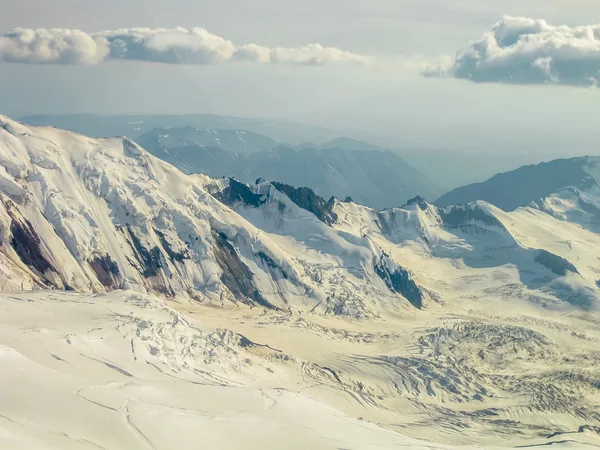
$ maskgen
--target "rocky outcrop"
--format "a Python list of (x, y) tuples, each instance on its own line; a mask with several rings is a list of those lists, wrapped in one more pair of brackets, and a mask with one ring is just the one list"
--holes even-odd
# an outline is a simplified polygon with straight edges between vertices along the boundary
[(424, 296), (422, 291), (412, 279), (409, 272), (402, 267), (398, 266), (391, 271), (384, 256), (382, 256), (380, 260), (374, 263), (374, 268), (376, 273), (386, 284), (389, 289), (401, 295), (409, 301), (416, 308), (421, 309), (423, 305)]
[(253, 284), (253, 275), (248, 266), (241, 261), (235, 249), (225, 234), (214, 229), (213, 228), (212, 233), (214, 244), (213, 250), (216, 261), (221, 270), (220, 280), (228, 289), (236, 300), (248, 304), (255, 304), (270, 309), (276, 309), (272, 304), (267, 301)]
[(264, 204), (265, 200), (263, 196), (255, 193), (245, 184), (238, 181), (234, 178), (229, 178), (228, 186), (221, 191), (214, 194), (215, 198), (216, 198), (223, 203), (229, 206), (233, 206), (241, 203), (247, 206), (258, 207)]
[(271, 184), (278, 190), (286, 195), (294, 203), (299, 207), (312, 213), (322, 222), (330, 226), (336, 223), (338, 218), (336, 213), (333, 210), (335, 202), (335, 198), (331, 197), (329, 201), (325, 201), (324, 199), (313, 192), (310, 188), (304, 187), (296, 188), (282, 183), (274, 182)]
[(95, 273), (98, 279), (102, 284), (104, 286), (111, 289), (117, 289), (121, 287), (120, 272), (117, 263), (108, 255), (97, 255), (89, 262), (90, 266)]
[(454, 206), (443, 209), (439, 209), (439, 213), (444, 225), (454, 228), (457, 228), (474, 221), (482, 223), (489, 226), (504, 228), (502, 224), (498, 219), (487, 212), (476, 204), (461, 206)]

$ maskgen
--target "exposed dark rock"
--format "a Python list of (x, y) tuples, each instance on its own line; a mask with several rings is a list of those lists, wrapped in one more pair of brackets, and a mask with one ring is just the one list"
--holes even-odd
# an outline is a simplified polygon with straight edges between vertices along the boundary
[(380, 278), (384, 281), (390, 290), (398, 293), (403, 296), (414, 306), (419, 309), (423, 308), (423, 294), (421, 290), (413, 280), (412, 280), (408, 271), (400, 267), (397, 268), (394, 272), (390, 272), (383, 257), (382, 257), (379, 262), (375, 261), (374, 264), (375, 271)]
[(178, 252), (174, 251), (169, 243), (166, 238), (165, 234), (160, 231), (155, 229), (155, 232), (159, 238), (160, 241), (163, 248), (169, 257), (172, 263), (176, 261), (181, 262), (185, 260), (185, 259), (189, 259), (189, 255), (187, 250), (182, 250), (184, 251)]
[(459, 227), (470, 221), (478, 221), (490, 226), (503, 227), (502, 223), (497, 219), (478, 206), (474, 205), (475, 206), (456, 206), (445, 210), (440, 208), (439, 213), (445, 225), (452, 227)]
[(551, 434), (546, 437), (549, 439), (555, 437), (564, 435), (568, 434), (583, 433), (587, 431), (598, 434), (600, 435), (600, 427), (591, 425), (581, 425), (576, 432), (570, 431), (558, 431)]
[(240, 182), (233, 178), (230, 178), (228, 187), (221, 192), (215, 194), (215, 198), (227, 205), (230, 206), (240, 203), (242, 203), (247, 206), (258, 207), (266, 201), (263, 196), (253, 193), (249, 187), (245, 184)]
[[(12, 236), (11, 245), (21, 260), (27, 265), (35, 269), (42, 275), (48, 270), (53, 269), (52, 266), (43, 255), (40, 248), (41, 242), (39, 237), (33, 228), (30, 222), (26, 219), (19, 220), (12, 216), (11, 231)], [(9, 215), (13, 215), (9, 209)]]
[(243, 335), (239, 335), (239, 345), (243, 348), (251, 348), (256, 346), (256, 344)]
[(263, 307), (270, 309), (277, 309), (265, 299), (256, 288), (253, 283), (253, 274), (250, 270), (240, 259), (236, 251), (225, 234), (213, 229), (212, 234), (214, 241), (214, 253), (216, 261), (222, 271), (221, 277), (221, 281), (229, 290), (236, 300), (246, 303), (255, 303)]
[(127, 229), (132, 241), (134, 249), (137, 251), (138, 258), (143, 270), (142, 274), (146, 278), (152, 277), (158, 274), (159, 270), (162, 268), (161, 255), (160, 249), (156, 246), (149, 250), (145, 248), (139, 239), (128, 224)]
[(345, 203), (352, 203), (353, 201), (353, 200), (351, 196), (347, 196), (343, 201)]
[(263, 252), (262, 251), (257, 254), (257, 255), (269, 268), (273, 270), (277, 270), (282, 274), (283, 278), (287, 280), (289, 277), (287, 273), (271, 258)]
[[(322, 367), (318, 365), (315, 366), (327, 372), (333, 376), (338, 383), (342, 383), (342, 382), (338, 374), (335, 370), (328, 367)], [(359, 385), (361, 384), (360, 382)]]
[(333, 210), (333, 207), (335, 203), (335, 198), (331, 197), (329, 201), (325, 201), (324, 199), (313, 192), (310, 188), (304, 187), (297, 188), (281, 183), (275, 182), (272, 183), (275, 188), (286, 195), (294, 203), (299, 207), (312, 213), (322, 222), (330, 226), (337, 222), (338, 217)]
[(102, 284), (104, 286), (108, 288), (118, 288), (118, 283), (116, 283), (116, 279), (120, 273), (117, 263), (107, 254), (103, 256), (97, 254), (89, 263), (91, 267), (94, 271), (98, 279)]
[(408, 199), (407, 205), (409, 206), (416, 205), (422, 210), (426, 210), (428, 206), (427, 202), (420, 196), (417, 196), (413, 198), (409, 200)]
[(536, 262), (543, 265), (549, 269), (557, 275), (565, 276), (568, 272), (579, 273), (576, 267), (571, 263), (567, 260), (557, 255), (551, 253), (545, 250), (539, 250), (539, 252), (535, 259)]

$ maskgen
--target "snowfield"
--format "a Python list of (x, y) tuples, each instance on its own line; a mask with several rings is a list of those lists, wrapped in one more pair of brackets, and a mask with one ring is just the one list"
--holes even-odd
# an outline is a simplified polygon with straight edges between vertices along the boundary
[[(517, 443), (534, 445), (555, 442), (572, 442), (558, 448), (585, 448), (600, 444), (595, 430), (527, 440), (514, 431), (515, 425), (504, 419), (494, 426), (501, 437), (485, 434), (486, 427), (472, 410), (463, 418), (442, 410), (458, 392), (440, 386), (441, 378), (448, 377), (462, 391), (490, 381), (479, 375), (460, 378), (461, 374), (450, 375), (431, 363), (420, 367), (431, 371), (425, 379), (403, 357), (410, 317), (397, 322), (403, 329), (396, 331), (387, 323), (349, 323), (335, 319), (288, 317), (242, 307), (233, 311), (211, 309), (191, 303), (170, 302), (131, 292), (91, 295), (42, 291), (35, 293), (8, 293), (0, 295), (0, 447), (8, 449), (145, 449), (200, 448), (222, 449), (253, 448), (375, 449), (386, 448), (429, 449), (458, 448), (402, 436), (407, 433), (439, 441), (476, 442), (459, 448), (508, 448)], [(494, 325), (487, 331), (485, 322), (473, 327), (467, 323), (425, 335), (424, 348), (477, 360), (473, 351), (485, 347), (486, 358), (481, 367), (484, 371), (510, 364), (532, 374), (537, 358), (546, 365), (557, 357), (557, 347), (547, 339), (523, 327)], [(438, 405), (429, 412), (402, 399), (399, 394), (425, 395), (421, 388), (438, 391), (429, 402)], [(510, 398), (479, 400), (496, 405), (514, 403), (513, 417), (532, 414), (517, 396)], [(576, 431), (585, 420), (564, 410), (562, 419), (569, 430)], [(557, 322), (547, 325), (554, 338), (565, 339), (565, 334)], [(441, 320), (433, 317), (417, 319), (411, 331)], [(236, 332), (216, 327), (226, 325), (248, 333), (254, 341)], [(553, 392), (540, 390), (540, 397), (552, 402)], [(403, 383), (395, 393), (385, 391), (392, 383)], [(508, 343), (498, 343), (500, 333), (507, 333)], [(573, 381), (584, 376), (582, 372), (570, 375)], [(468, 347), (457, 351), (456, 345)]]
[(28, 127), (0, 115), (0, 448), (46, 449), (297, 448), (351, 449), (408, 448), (507, 448), (549, 445), (559, 449), (600, 447), (600, 259), (598, 161), (590, 157), (584, 185), (580, 181), (526, 207), (507, 212), (485, 202), (438, 208), (417, 197), (403, 207), (378, 211), (352, 203), (321, 199), (311, 191), (261, 180), (249, 186), (235, 180), (185, 174), (154, 157), (127, 138), (93, 139), (52, 128)]

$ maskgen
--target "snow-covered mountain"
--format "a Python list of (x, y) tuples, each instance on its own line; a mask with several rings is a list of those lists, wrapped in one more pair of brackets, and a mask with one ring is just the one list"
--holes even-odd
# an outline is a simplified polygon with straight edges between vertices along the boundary
[[(216, 180), (203, 175), (187, 175), (154, 157), (127, 138), (94, 139), (50, 128), (31, 128), (2, 117), (0, 161), (2, 245), (0, 275), (3, 289), (28, 289), (44, 287), (96, 292), (122, 288), (161, 295), (246, 302), (271, 308), (320, 308), (355, 316), (375, 314), (381, 307), (399, 309), (411, 304), (420, 307), (440, 295), (432, 284), (422, 289), (415, 282), (403, 254), (407, 246), (419, 249), (412, 252), (433, 260), (460, 260), (466, 268), (481, 268), (512, 264), (519, 270), (521, 284), (542, 287), (573, 280), (583, 291), (582, 303), (594, 303), (596, 262), (577, 269), (568, 252), (561, 256), (548, 240), (531, 245), (511, 228), (533, 226), (524, 220), (516, 221), (498, 209), (484, 203), (438, 209), (419, 199), (403, 207), (379, 212), (350, 202), (323, 199), (310, 190), (265, 181), (249, 186), (232, 179)], [(542, 221), (562, 225), (556, 218), (545, 213)], [(529, 214), (543, 214), (539, 210), (527, 210)]]
[(263, 220), (252, 216), (253, 222), (230, 208), (236, 206), (237, 184), (214, 181), (203, 175), (187, 175), (152, 156), (128, 138), (93, 139), (50, 128), (32, 128), (2, 118), (0, 155), (2, 196), (2, 242), (0, 282), (4, 289), (29, 289), (46, 287), (91, 292), (125, 289), (164, 295), (207, 299), (214, 302), (239, 301), (279, 309), (320, 307), (354, 315), (373, 313), (375, 303), (399, 309), (411, 304), (389, 285), (388, 278), (402, 269), (367, 238), (339, 231), (296, 204), (271, 184), (260, 185), (261, 194), (254, 194), (244, 185), (239, 185)]
[[(361, 447), (453, 448), (404, 438), (423, 438), (444, 444), (473, 444), (477, 448), (559, 444), (574, 441), (597, 446), (600, 363), (599, 355), (600, 239), (594, 220), (600, 192), (593, 182), (560, 190), (529, 206), (506, 211), (484, 201), (437, 207), (416, 196), (400, 208), (377, 210), (349, 201), (322, 198), (310, 189), (261, 180), (248, 184), (232, 179), (186, 174), (151, 155), (128, 138), (95, 139), (52, 128), (30, 127), (0, 116), (0, 353), (3, 363), (0, 394), (0, 441), (17, 448), (187, 448), (201, 435), (217, 448), (240, 448), (242, 436), (252, 436), (251, 448), (263, 448), (267, 441), (283, 446), (298, 438), (294, 448), (350, 448), (354, 440)], [(595, 182), (600, 176), (589, 163), (585, 173)]]
[(580, 157), (569, 159), (559, 159), (536, 165), (524, 166), (512, 171), (498, 174), (484, 182), (472, 184), (455, 189), (445, 194), (435, 201), (435, 205), (442, 206), (457, 204), (464, 204), (479, 200), (487, 201), (506, 211), (511, 211), (522, 206), (527, 206), (568, 188), (587, 189), (597, 186), (594, 174), (598, 172), (600, 163), (600, 157)]

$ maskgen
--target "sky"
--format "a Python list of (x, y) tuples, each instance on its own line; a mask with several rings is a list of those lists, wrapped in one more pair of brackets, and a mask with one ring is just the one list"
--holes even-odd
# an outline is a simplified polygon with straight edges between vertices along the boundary
[(600, 152), (599, 114), (600, 28), (600, 3), (588, 0), (461, 0), (302, 0), (221, 0), (217, 2), (201, 0), (0, 0), (0, 108), (0, 112), (14, 116), (41, 113), (156, 114), (213, 113), (242, 116), (284, 118), (346, 130), (359, 130), (398, 146), (463, 149), (476, 151), (545, 152), (568, 155)]

